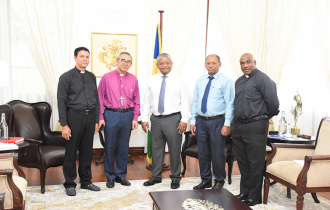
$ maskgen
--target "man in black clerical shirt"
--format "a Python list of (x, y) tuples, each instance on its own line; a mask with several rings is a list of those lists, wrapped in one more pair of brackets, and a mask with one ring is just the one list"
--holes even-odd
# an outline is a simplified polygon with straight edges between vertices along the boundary
[(77, 184), (73, 181), (77, 178), (76, 165), (76, 155), (78, 149), (79, 151), (79, 166), (78, 171), (82, 189), (86, 189), (99, 192), (100, 188), (92, 184), (91, 166), (93, 145), (93, 141), (94, 133), (98, 132), (99, 112), (99, 106), (98, 93), (96, 83), (96, 78), (94, 74), (86, 70), (89, 63), (89, 58), (90, 54), (88, 49), (84, 47), (80, 47), (74, 50), (74, 58), (76, 62), (76, 67), (62, 74), (59, 80), (57, 94), (59, 116), (62, 127), (62, 135), (66, 140), (66, 149), (63, 167), (63, 172), (65, 179), (64, 187), (66, 188), (66, 194), (70, 196), (75, 196), (76, 194), (75, 188)]
[(234, 119), (232, 125), (232, 135), (234, 147), (241, 175), (240, 188), (240, 194), (236, 196), (249, 206), (253, 206), (261, 203), (262, 194), (261, 196), (264, 169), (267, 137), (269, 123), (269, 119), (278, 114), (279, 102), (277, 94), (276, 84), (267, 75), (256, 68), (256, 62), (254, 59), (252, 54), (246, 53), (241, 56), (240, 61), (241, 69), (244, 74), (236, 80), (235, 85)]

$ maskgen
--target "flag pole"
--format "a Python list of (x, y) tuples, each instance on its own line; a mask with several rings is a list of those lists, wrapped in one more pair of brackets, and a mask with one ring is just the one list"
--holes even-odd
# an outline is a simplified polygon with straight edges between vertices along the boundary
[[(161, 46), (163, 46), (163, 35), (162, 37), (163, 33), (163, 15), (164, 11), (162, 10), (157, 11), (160, 13), (160, 32), (161, 42)], [(167, 170), (171, 168), (164, 162), (163, 165), (163, 170)]]
[(162, 34), (163, 36), (162, 30), (163, 32), (163, 15), (164, 11), (162, 10), (157, 11), (160, 13), (160, 30), (161, 44), (163, 47), (162, 43), (163, 39), (163, 37)]
[(209, 0), (207, 2), (207, 12), (206, 27), (206, 33), (205, 48), (205, 59), (206, 57), (207, 49), (207, 45), (208, 31), (208, 25), (209, 11)]

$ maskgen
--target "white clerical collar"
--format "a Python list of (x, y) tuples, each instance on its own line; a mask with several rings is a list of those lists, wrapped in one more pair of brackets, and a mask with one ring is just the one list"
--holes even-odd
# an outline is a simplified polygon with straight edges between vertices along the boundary
[(120, 76), (124, 76), (124, 74), (120, 74)]
[(84, 74), (86, 72), (84, 71), (80, 71), (80, 73)]
[(248, 75), (247, 75), (243, 75), (247, 78), (251, 77)]

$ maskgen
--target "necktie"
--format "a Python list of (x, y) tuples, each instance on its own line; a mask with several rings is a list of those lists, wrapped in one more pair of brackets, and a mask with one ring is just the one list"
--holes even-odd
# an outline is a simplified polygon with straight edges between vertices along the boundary
[(215, 78), (211, 76), (207, 77), (209, 78), (209, 80), (205, 89), (205, 90), (202, 100), (202, 104), (201, 109), (202, 113), (205, 113), (207, 110), (207, 100), (209, 93), (210, 88), (212, 79), (213, 79)]
[(164, 100), (165, 94), (166, 82), (165, 80), (167, 76), (163, 76), (163, 78), (160, 91), (159, 100), (158, 107), (158, 111), (161, 115), (164, 111)]

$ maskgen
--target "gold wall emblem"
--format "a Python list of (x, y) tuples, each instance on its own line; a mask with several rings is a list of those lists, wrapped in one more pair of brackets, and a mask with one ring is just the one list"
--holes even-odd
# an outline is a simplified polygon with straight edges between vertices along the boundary
[(115, 70), (117, 66), (116, 63), (116, 58), (119, 53), (123, 51), (126, 51), (126, 47), (124, 46), (123, 42), (117, 39), (114, 39), (112, 43), (107, 45), (103, 46), (103, 52), (100, 52), (99, 56), (99, 60), (106, 65), (106, 68), (110, 70), (110, 71)]

